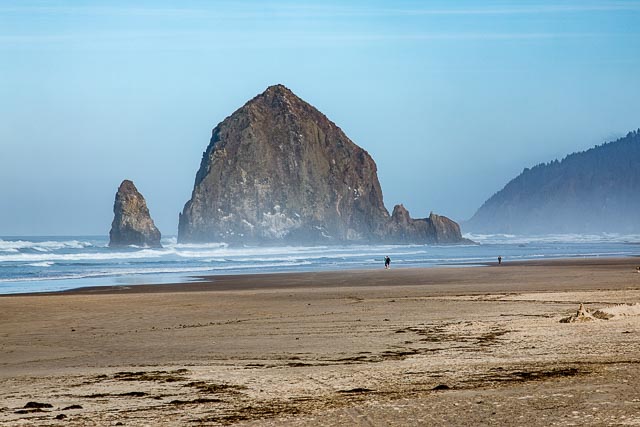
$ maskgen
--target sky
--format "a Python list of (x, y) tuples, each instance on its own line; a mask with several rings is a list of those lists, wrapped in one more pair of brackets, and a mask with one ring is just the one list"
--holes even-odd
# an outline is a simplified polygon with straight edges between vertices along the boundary
[(214, 126), (271, 84), (282, 83), (324, 113), (375, 159), (387, 209), (402, 202), (414, 217), (426, 217), (431, 210), (459, 221), (470, 218), (483, 202), (526, 168), (613, 140), (640, 126), (640, 1), (162, 1), (61, 1), (0, 0), (0, 235), (107, 235), (112, 221), (114, 195), (122, 179), (132, 179), (145, 197), (156, 224), (165, 236), (177, 233), (178, 214), (190, 197), (196, 172)]

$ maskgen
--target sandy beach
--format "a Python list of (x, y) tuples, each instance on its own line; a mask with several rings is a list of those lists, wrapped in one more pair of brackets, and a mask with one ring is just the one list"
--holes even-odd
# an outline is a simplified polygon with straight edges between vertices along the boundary
[[(526, 425), (640, 425), (640, 317), (634, 310), (640, 302), (640, 275), (635, 271), (639, 258), (585, 259), (513, 263), (475, 267), (455, 267), (208, 277), (197, 283), (90, 288), (52, 294), (0, 296), (0, 425), (208, 425), (293, 426)], [(575, 323), (559, 322), (576, 311), (581, 302), (591, 311), (627, 304), (611, 318)]]

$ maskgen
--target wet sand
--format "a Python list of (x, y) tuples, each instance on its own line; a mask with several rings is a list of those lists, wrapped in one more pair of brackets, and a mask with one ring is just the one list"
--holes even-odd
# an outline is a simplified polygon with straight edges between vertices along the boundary
[(593, 309), (624, 303), (640, 303), (640, 274), (635, 272), (638, 258), (508, 263), (498, 266), (227, 276), (215, 276), (198, 283), (82, 289), (62, 293), (0, 297), (0, 425), (237, 425), (270, 426), (354, 425), (358, 426), (415, 425), (640, 425), (640, 315), (566, 325), (559, 320), (576, 311), (580, 302)]

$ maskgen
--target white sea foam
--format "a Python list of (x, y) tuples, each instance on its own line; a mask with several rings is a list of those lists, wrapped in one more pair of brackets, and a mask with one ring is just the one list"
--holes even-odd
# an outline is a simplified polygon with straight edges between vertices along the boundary
[(288, 267), (298, 267), (312, 265), (313, 263), (309, 261), (286, 261), (288, 262), (272, 263), (257, 263), (246, 265), (229, 265), (216, 267), (212, 267), (208, 270), (213, 271), (220, 271), (235, 270), (240, 271), (258, 269), (264, 269)]
[(257, 269), (291, 267), (297, 267), (311, 264), (310, 262), (302, 261), (300, 262), (262, 263), (256, 263), (248, 265), (234, 265), (218, 267), (188, 267), (166, 268), (161, 267), (157, 268), (119, 269), (106, 270), (56, 276), (40, 277), (36, 277), (0, 278), (0, 283), (5, 282), (32, 282), (54, 280), (64, 280), (81, 279), (114, 276), (126, 276), (137, 275), (160, 274), (191, 273), (224, 271), (233, 270), (241, 271)]
[(573, 233), (563, 234), (531, 235), (495, 234), (483, 234), (465, 233), (462, 237), (484, 244), (521, 244), (544, 243), (610, 243), (614, 242), (619, 243), (640, 243), (640, 235), (636, 234), (603, 233), (599, 234), (577, 234)]
[(161, 240), (162, 245), (165, 246), (171, 244), (177, 244), (177, 237), (175, 236), (170, 236), (168, 237), (163, 237)]
[(145, 249), (133, 252), (116, 252), (108, 251), (96, 253), (80, 252), (66, 254), (52, 253), (14, 253), (6, 255), (0, 255), (0, 264), (4, 262), (35, 262), (50, 261), (54, 262), (69, 261), (94, 261), (117, 260), (125, 260), (147, 258), (158, 258), (163, 256), (163, 252), (160, 250)]
[(225, 248), (229, 246), (228, 244), (223, 242), (201, 243), (178, 243), (176, 238), (170, 238), (168, 239), (163, 239), (162, 243), (164, 248), (174, 248), (178, 249), (195, 248), (208, 249)]
[(46, 252), (64, 249), (83, 249), (94, 245), (90, 242), (74, 240), (64, 241), (47, 241), (37, 242), (22, 240), (4, 240), (0, 239), (0, 252), (16, 252), (20, 250), (31, 249), (42, 252)]
[(29, 263), (27, 264), (28, 266), (39, 267), (50, 267), (56, 263), (49, 261), (42, 261), (44, 262)]
[(194, 267), (192, 268), (186, 267), (184, 268), (152, 268), (130, 269), (118, 269), (83, 273), (44, 277), (30, 278), (4, 278), (0, 279), (0, 282), (46, 281), (51, 280), (64, 280), (77, 279), (92, 278), (112, 276), (137, 275), (152, 274), (190, 273), (213, 271), (208, 267)]

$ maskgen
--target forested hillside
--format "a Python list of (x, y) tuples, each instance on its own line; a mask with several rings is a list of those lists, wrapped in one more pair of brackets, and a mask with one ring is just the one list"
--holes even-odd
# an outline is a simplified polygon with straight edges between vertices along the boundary
[(623, 233), (640, 232), (640, 128), (615, 141), (606, 143), (585, 151), (569, 155), (561, 161), (556, 160), (528, 168), (485, 202), (471, 219), (465, 223), (464, 231), (493, 233), (542, 234), (550, 233), (619, 232)]

